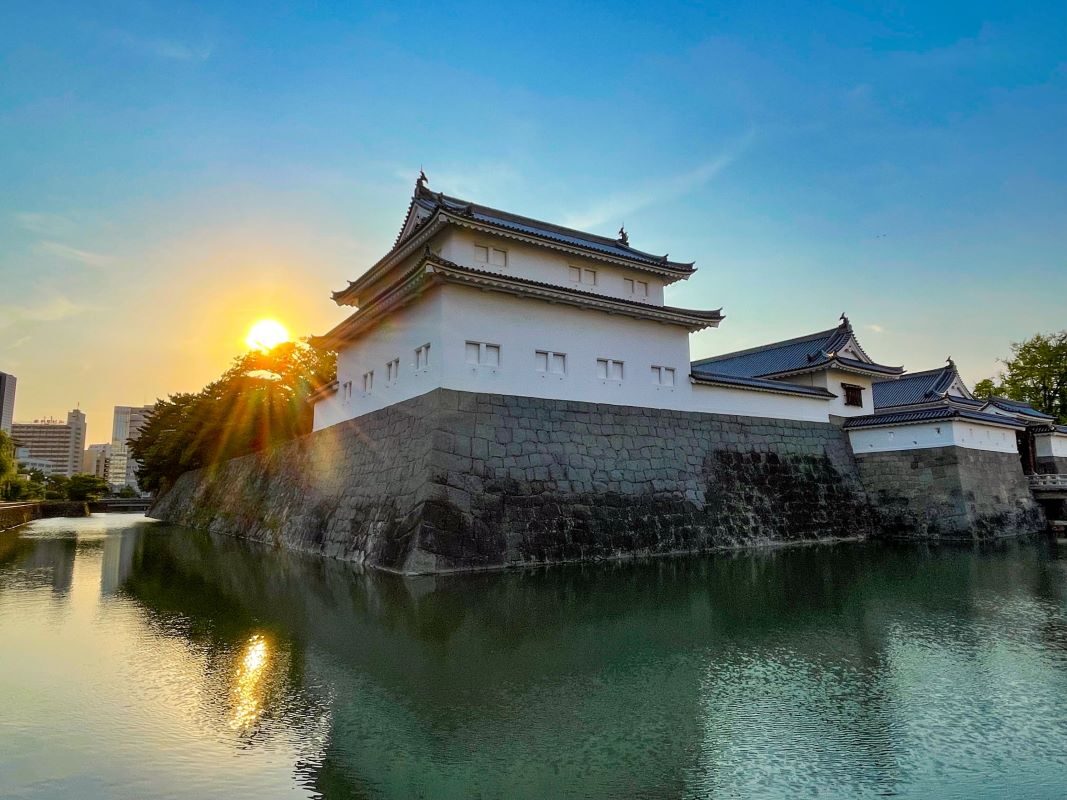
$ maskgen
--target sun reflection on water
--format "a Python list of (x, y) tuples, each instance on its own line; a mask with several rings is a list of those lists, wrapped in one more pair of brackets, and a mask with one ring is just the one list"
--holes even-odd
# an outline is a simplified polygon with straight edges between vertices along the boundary
[(267, 685), (267, 669), (270, 659), (269, 647), (265, 638), (259, 634), (251, 636), (237, 667), (232, 691), (234, 702), (230, 725), (233, 730), (247, 731), (256, 724), (263, 712)]

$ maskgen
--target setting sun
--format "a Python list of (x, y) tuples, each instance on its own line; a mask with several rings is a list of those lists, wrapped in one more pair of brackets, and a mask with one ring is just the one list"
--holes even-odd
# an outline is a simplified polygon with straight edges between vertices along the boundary
[(290, 341), (289, 331), (279, 322), (273, 319), (262, 319), (252, 325), (245, 340), (246, 344), (252, 349), (267, 351), (282, 343)]

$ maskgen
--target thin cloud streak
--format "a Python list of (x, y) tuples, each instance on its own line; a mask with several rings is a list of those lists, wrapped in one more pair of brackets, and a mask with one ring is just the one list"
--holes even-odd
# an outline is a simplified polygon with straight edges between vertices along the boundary
[[(34, 322), (53, 322), (76, 315), (84, 311), (86, 307), (73, 302), (64, 296), (60, 295), (49, 298), (40, 304), (30, 306), (8, 305), (0, 307), (0, 330), (19, 323)], [(23, 337), (8, 349), (23, 345), (29, 337)]]
[(753, 131), (748, 131), (740, 140), (729, 146), (715, 158), (708, 160), (685, 172), (630, 190), (610, 195), (586, 211), (566, 216), (564, 224), (574, 228), (592, 228), (609, 222), (615, 224), (624, 222), (625, 217), (645, 208), (661, 204), (684, 196), (698, 189), (711, 181), (732, 164), (749, 148), (754, 137)]
[(149, 37), (138, 36), (125, 31), (114, 31), (109, 35), (116, 43), (137, 54), (168, 60), (188, 62), (204, 62), (211, 58), (214, 49), (206, 44), (200, 45), (191, 45), (180, 41)]
[(67, 260), (77, 262), (89, 266), (99, 268), (107, 267), (113, 263), (113, 259), (109, 256), (72, 247), (58, 242), (45, 240), (39, 243), (36, 248), (41, 251)]
[(19, 212), (14, 215), (15, 223), (25, 230), (38, 235), (52, 237), (62, 237), (71, 233), (75, 227), (73, 222), (66, 217), (54, 214), (31, 212)]

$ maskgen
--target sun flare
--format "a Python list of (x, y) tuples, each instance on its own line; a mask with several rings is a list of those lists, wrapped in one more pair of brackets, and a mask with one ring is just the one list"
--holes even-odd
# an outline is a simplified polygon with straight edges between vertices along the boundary
[(249, 348), (267, 351), (282, 343), (290, 341), (289, 331), (279, 321), (272, 319), (261, 319), (251, 326), (245, 341)]

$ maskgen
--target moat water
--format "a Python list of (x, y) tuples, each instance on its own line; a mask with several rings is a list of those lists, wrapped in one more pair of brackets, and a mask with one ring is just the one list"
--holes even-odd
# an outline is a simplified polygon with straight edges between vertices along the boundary
[(985, 550), (901, 548), (856, 544), (721, 556), (417, 580), (363, 573), (346, 564), (272, 551), (130, 516), (104, 515), (82, 520), (44, 520), (0, 535), (0, 796), (34, 798), (646, 798), (763, 797), (1062, 798), (1067, 792), (1067, 550), (1048, 543), (1016, 543)]

